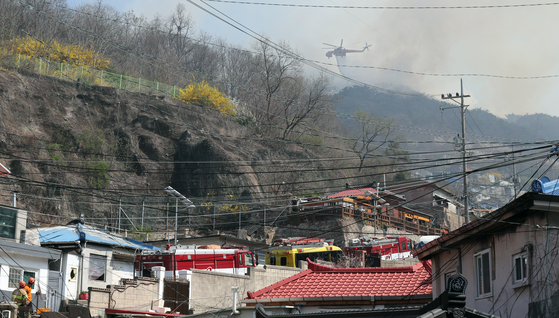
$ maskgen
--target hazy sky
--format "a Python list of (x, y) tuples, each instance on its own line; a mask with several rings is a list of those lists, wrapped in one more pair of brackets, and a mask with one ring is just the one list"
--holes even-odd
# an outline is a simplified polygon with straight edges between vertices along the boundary
[[(361, 81), (380, 87), (405, 91), (406, 86), (421, 93), (440, 97), (441, 93), (455, 93), (460, 91), (460, 77), (464, 83), (464, 93), (473, 96), (466, 101), (471, 107), (485, 109), (499, 116), (511, 113), (522, 114), (539, 112), (559, 116), (559, 94), (553, 92), (559, 87), (559, 42), (553, 36), (559, 34), (559, 5), (517, 6), (529, 4), (544, 4), (548, 2), (533, 0), (421, 0), (384, 1), (372, 0), (242, 0), (236, 3), (207, 1), (208, 4), (255, 32), (268, 36), (274, 42), (285, 40), (306, 59), (333, 64), (325, 66), (337, 72), (336, 58), (326, 58), (323, 42), (338, 45), (343, 38), (345, 49), (361, 49), (367, 42), (371, 47), (363, 53), (348, 54), (343, 63), (348, 65), (365, 66), (370, 68), (349, 68), (343, 72)], [(120, 0), (104, 2), (124, 11), (132, 10), (149, 18), (158, 15), (168, 17), (179, 3), (183, 3), (195, 22), (197, 30), (226, 39), (229, 43), (241, 45), (248, 49), (255, 40), (184, 0)], [(267, 3), (324, 6), (362, 6), (368, 9), (302, 7), (242, 4), (242, 1)], [(507, 6), (488, 8), (409, 9), (413, 6), (432, 7), (464, 7), (475, 6)], [(67, 0), (71, 7), (92, 0)], [(465, 75), (461, 76), (454, 74), (481, 74), (495, 77)], [(405, 72), (395, 72), (376, 68), (398, 69)], [(537, 79), (518, 79), (522, 77), (547, 77)], [(405, 9), (388, 9), (395, 6), (408, 7)], [(193, 0), (198, 4), (210, 9), (198, 0)], [(344, 85), (338, 79), (335, 84)], [(380, 10), (371, 7), (385, 7)]]

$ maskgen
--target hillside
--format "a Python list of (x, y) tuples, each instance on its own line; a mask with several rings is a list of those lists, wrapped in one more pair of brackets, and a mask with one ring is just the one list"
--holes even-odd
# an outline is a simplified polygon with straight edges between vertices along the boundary
[[(189, 213), (203, 215), (213, 212), (216, 204), (218, 214), (239, 211), (257, 210), (266, 204), (271, 208), (285, 205), (285, 198), (314, 189), (327, 190), (329, 185), (318, 180), (328, 179), (328, 173), (315, 170), (335, 163), (308, 161), (321, 155), (321, 149), (303, 148), (293, 143), (266, 141), (253, 126), (241, 126), (234, 118), (210, 109), (189, 105), (167, 97), (128, 93), (117, 89), (97, 86), (87, 87), (53, 77), (0, 71), (1, 137), (2, 163), (12, 171), (12, 175), (1, 179), (0, 204), (12, 205), (12, 192), (17, 192), (18, 207), (41, 213), (31, 215), (33, 222), (63, 223), (82, 214), (101, 225), (116, 226), (120, 206), (133, 220), (138, 228), (142, 201), (146, 202), (146, 215), (162, 215), (171, 201), (164, 197), (163, 188), (170, 185), (184, 195), (192, 199), (197, 207)], [(164, 227), (165, 219), (160, 219), (143, 226), (151, 229)], [(233, 220), (221, 219), (237, 227), (237, 216), (232, 215)], [(193, 221), (200, 225), (210, 221), (200, 218)], [(131, 226), (122, 216), (123, 228)], [(186, 213), (182, 205), (180, 211), (181, 219)], [(243, 222), (251, 217), (247, 214), (243, 218)], [(314, 182), (305, 184), (306, 179)]]
[[(441, 136), (447, 135), (447, 140), (452, 140), (453, 135), (461, 132), (460, 110), (456, 109), (448, 109), (441, 112), (440, 107), (457, 106), (423, 95), (413, 96), (399, 95), (378, 91), (365, 87), (353, 86), (342, 90), (336, 95), (338, 112), (346, 114), (353, 114), (359, 109), (371, 112), (374, 116), (386, 118), (395, 118), (400, 126), (407, 128), (414, 128), (430, 130), (436, 135), (437, 130)], [(511, 115), (508, 120), (497, 117), (485, 110), (469, 107), (466, 118), (467, 126), (467, 134), (477, 139), (498, 140), (505, 138), (510, 141), (515, 140), (552, 140), (556, 138), (556, 128), (559, 118), (542, 114), (519, 116)], [(408, 132), (404, 129), (399, 132), (409, 139), (430, 140), (426, 132), (423, 136)]]

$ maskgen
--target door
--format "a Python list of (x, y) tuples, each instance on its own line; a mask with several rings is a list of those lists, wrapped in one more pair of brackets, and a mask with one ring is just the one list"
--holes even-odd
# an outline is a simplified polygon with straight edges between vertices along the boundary
[(49, 271), (48, 281), (48, 285), (47, 290), (45, 295), (43, 296), (46, 302), (46, 306), (53, 312), (57, 312), (59, 311), (62, 298), (62, 294), (60, 292), (61, 288), (61, 281), (62, 279), (61, 272), (57, 271)]

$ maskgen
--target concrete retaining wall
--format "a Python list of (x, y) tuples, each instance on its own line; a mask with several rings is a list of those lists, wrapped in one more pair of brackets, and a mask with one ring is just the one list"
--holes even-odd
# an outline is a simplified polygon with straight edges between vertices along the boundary
[(139, 278), (136, 280), (123, 280), (121, 285), (109, 285), (109, 288), (89, 288), (89, 301), (88, 303), (90, 311), (92, 317), (98, 316), (99, 309), (112, 308), (145, 311), (152, 309), (152, 304), (158, 297), (158, 280), (151, 278)]
[(228, 274), (210, 271), (198, 270), (192, 270), (190, 304), (194, 314), (212, 310), (232, 307), (233, 303), (233, 292), (232, 287), (237, 287), (237, 306), (240, 306), (240, 300), (246, 298), (248, 291), (254, 292), (298, 273), (302, 269), (268, 265), (265, 267), (249, 268), (247, 275), (240, 275)]

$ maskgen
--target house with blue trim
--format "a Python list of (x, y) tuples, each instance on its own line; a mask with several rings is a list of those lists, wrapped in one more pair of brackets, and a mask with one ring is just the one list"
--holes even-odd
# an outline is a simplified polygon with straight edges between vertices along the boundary
[(98, 288), (104, 288), (108, 285), (118, 285), (122, 279), (130, 279), (134, 277), (134, 255), (143, 251), (156, 251), (161, 249), (147, 244), (100, 229), (78, 223), (63, 226), (41, 227), (36, 229), (42, 247), (54, 248), (61, 251), (60, 272), (62, 279), (61, 291), (64, 299), (78, 300), (81, 291), (87, 291), (89, 287)]

